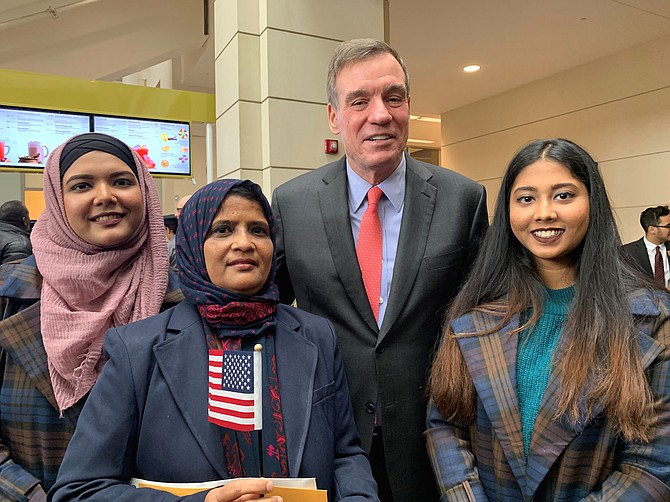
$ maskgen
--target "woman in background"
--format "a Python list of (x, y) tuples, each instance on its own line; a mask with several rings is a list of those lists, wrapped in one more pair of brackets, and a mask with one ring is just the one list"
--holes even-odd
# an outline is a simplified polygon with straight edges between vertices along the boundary
[(172, 305), (182, 298), (175, 276), (168, 288), (168, 264), (161, 210), (156, 188), (145, 165), (131, 149), (116, 138), (96, 133), (75, 136), (53, 152), (44, 169), (44, 193), (46, 205), (31, 234), (34, 254), (21, 262), (4, 265), (0, 270), (0, 377), (0, 500), (42, 500), (53, 483), (83, 404), (103, 365), (102, 338), (106, 329), (159, 313), (162, 304)]
[(533, 141), (517, 153), (506, 170), (498, 196), (495, 215), (470, 276), (449, 311), (444, 337), (432, 367), (427, 438), (429, 454), (444, 500), (587, 500), (666, 501), (670, 499), (670, 347), (670, 296), (639, 275), (622, 259), (618, 232), (597, 163), (580, 146), (563, 139)]
[[(60, 471), (53, 493), (54, 502), (93, 500), (166, 501), (182, 499), (154, 489), (129, 486), (132, 478), (171, 483), (188, 483), (263, 476), (267, 478), (316, 477), (317, 487), (328, 491), (330, 501), (378, 501), (375, 482), (355, 428), (346, 379), (333, 328), (326, 319), (278, 303), (278, 292), (275, 282), (275, 228), (271, 209), (258, 184), (240, 180), (219, 180), (198, 190), (184, 206), (177, 232), (177, 262), (185, 301), (175, 308), (140, 322), (108, 331), (104, 341), (108, 362), (86, 405)], [(260, 499), (270, 488), (249, 485), (258, 482), (246, 479), (183, 498), (211, 502)], [(246, 378), (250, 369), (241, 361), (252, 360), (257, 352), (263, 370), (247, 377), (262, 396), (262, 410), (240, 409), (238, 400), (230, 403), (229, 391), (241, 392), (233, 383), (241, 368)], [(253, 430), (260, 414), (262, 429)], [(242, 492), (229, 493), (235, 487)]]

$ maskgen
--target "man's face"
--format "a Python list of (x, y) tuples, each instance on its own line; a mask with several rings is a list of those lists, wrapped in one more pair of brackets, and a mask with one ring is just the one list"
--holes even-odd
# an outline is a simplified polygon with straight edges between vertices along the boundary
[(328, 104), (329, 125), (332, 132), (341, 136), (347, 158), (353, 170), (365, 178), (364, 174), (372, 172), (387, 172), (386, 176), (392, 172), (399, 164), (408, 139), (410, 99), (406, 92), (405, 77), (401, 66), (391, 54), (380, 54), (348, 65), (341, 69), (336, 79), (338, 107)]
[(664, 243), (670, 240), (670, 228), (666, 227), (666, 225), (670, 225), (670, 215), (668, 215), (659, 217), (658, 225), (650, 228), (650, 237), (647, 239), (655, 244), (659, 245)]

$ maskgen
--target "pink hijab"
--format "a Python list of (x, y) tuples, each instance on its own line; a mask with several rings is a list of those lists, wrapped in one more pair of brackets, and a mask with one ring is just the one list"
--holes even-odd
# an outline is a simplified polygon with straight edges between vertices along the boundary
[(168, 278), (168, 259), (161, 208), (156, 187), (146, 167), (137, 154), (129, 148), (136, 165), (140, 187), (145, 203), (145, 213), (137, 230), (131, 239), (121, 247), (105, 248), (89, 244), (78, 236), (69, 225), (64, 209), (60, 167), (61, 154), (68, 141), (56, 149), (47, 161), (44, 173), (44, 192), (46, 207), (30, 235), (38, 269), (43, 277), (41, 293), (41, 330), (55, 397), (61, 412), (79, 401), (93, 386), (104, 363), (102, 355), (103, 335), (108, 328), (139, 320), (159, 312), (167, 288)]

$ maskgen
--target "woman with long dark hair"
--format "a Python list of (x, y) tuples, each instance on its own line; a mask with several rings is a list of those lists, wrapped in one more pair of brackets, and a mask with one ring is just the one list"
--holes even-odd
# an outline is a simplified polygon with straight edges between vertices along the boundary
[(670, 326), (668, 322), (670, 297), (632, 269), (621, 255), (620, 240), (598, 164), (579, 145), (564, 139), (536, 140), (519, 151), (509, 164), (498, 195), (494, 218), (468, 280), (449, 310), (442, 341), (431, 371), (427, 441), (434, 469), (444, 500), (579, 500), (590, 496), (594, 500), (667, 500), (670, 496)]

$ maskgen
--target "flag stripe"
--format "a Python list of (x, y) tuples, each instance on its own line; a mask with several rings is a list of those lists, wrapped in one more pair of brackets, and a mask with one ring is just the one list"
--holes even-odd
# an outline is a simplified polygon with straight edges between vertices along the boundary
[(218, 389), (214, 388), (210, 388), (209, 392), (211, 396), (212, 396), (220, 400), (227, 399), (234, 401), (245, 401), (247, 406), (252, 406), (254, 401), (253, 394), (239, 393), (229, 391), (225, 391)]
[(228, 416), (229, 418), (233, 417), (241, 419), (248, 419), (253, 421), (254, 417), (254, 412), (233, 410), (234, 409), (219, 407), (214, 404), (210, 403), (209, 411), (214, 414), (219, 414)]
[(226, 413), (219, 413), (213, 410), (210, 410), (210, 416), (217, 419), (222, 420), (226, 420), (232, 422), (234, 421), (243, 425), (254, 425), (254, 419), (246, 417), (238, 417), (232, 416)]
[(253, 404), (240, 404), (224, 399), (219, 399), (210, 395), (208, 401), (211, 406), (216, 406), (220, 408), (228, 408), (237, 411), (253, 411)]
[(210, 415), (209, 421), (218, 425), (222, 427), (228, 428), (243, 432), (248, 432), (256, 430), (253, 424), (241, 424), (237, 421), (233, 423), (228, 421), (218, 419)]

